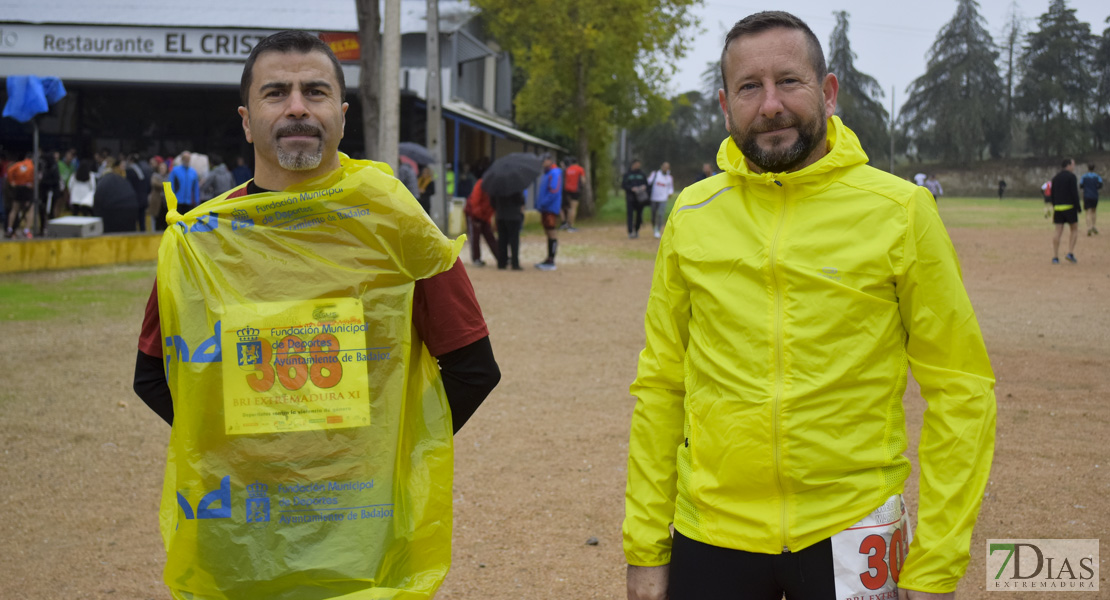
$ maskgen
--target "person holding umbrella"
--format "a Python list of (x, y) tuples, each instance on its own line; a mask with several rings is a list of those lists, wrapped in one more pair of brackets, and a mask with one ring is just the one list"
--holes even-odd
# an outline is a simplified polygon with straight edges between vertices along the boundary
[(543, 162), (536, 156), (528, 153), (513, 153), (496, 160), (484, 173), (480, 182), (481, 188), (490, 197), (495, 213), (495, 219), (498, 232), (498, 269), (506, 269), (510, 263), (513, 270), (521, 270), (519, 262), (519, 234), (523, 218), (524, 197), (523, 191), (534, 182), (550, 159)]

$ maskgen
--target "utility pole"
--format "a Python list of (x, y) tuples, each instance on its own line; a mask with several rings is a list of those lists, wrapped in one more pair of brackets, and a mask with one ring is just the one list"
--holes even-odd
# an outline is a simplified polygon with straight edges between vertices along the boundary
[(427, 52), (426, 145), (437, 163), (432, 166), (436, 176), (434, 196), (432, 200), (432, 219), (443, 231), (447, 231), (448, 217), (445, 189), (446, 183), (444, 168), (442, 137), (442, 97), (440, 76), (439, 35), (438, 0), (427, 0)]
[(398, 156), (399, 134), (400, 56), (401, 41), (400, 32), (400, 0), (384, 0), (384, 14), (382, 44), (380, 115), (378, 154), (377, 159), (388, 164), (395, 170), (399, 167)]

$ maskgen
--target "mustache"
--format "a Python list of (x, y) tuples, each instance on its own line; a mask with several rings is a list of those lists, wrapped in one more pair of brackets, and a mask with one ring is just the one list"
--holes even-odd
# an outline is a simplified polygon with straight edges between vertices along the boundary
[(794, 116), (780, 116), (773, 119), (763, 121), (750, 127), (753, 133), (762, 133), (797, 126), (799, 122), (798, 118)]
[(296, 123), (280, 127), (276, 132), (276, 137), (295, 136), (309, 136), (322, 137), (322, 133), (318, 127), (309, 124), (301, 123)]

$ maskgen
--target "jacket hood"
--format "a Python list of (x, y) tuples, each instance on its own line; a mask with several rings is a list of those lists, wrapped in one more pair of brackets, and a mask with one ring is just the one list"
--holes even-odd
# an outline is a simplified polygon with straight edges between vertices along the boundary
[(824, 178), (831, 170), (867, 163), (868, 158), (862, 148), (856, 135), (835, 115), (827, 120), (827, 142), (829, 149), (827, 154), (814, 163), (800, 170), (787, 173), (757, 173), (750, 168), (742, 152), (730, 135), (722, 142), (717, 157), (717, 165), (726, 173), (746, 179), (751, 185), (760, 182), (769, 185), (776, 181), (787, 183), (802, 183)]

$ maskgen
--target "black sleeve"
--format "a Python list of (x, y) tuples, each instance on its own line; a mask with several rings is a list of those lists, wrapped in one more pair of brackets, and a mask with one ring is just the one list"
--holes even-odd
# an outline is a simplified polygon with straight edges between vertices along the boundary
[(165, 373), (162, 359), (138, 351), (135, 370), (133, 388), (135, 392), (155, 413), (172, 426), (173, 422), (174, 412), (172, 399)]
[(453, 429), (456, 434), (499, 382), (501, 376), (488, 336), (458, 349), (436, 357), (438, 362), (452, 416)]

